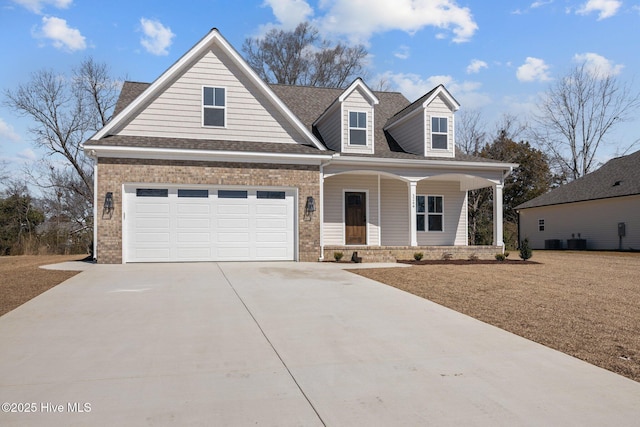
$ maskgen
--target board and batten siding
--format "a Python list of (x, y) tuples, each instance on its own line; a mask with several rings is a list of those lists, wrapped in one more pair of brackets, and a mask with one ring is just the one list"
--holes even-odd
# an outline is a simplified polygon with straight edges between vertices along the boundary
[(467, 192), (460, 190), (459, 182), (447, 181), (441, 181), (425, 180), (418, 183), (416, 191), (416, 195), (423, 195), (444, 196), (444, 202), (443, 211), (444, 217), (443, 226), (444, 232), (435, 232), (419, 231), (417, 234), (418, 245), (433, 246), (458, 246), (467, 244)]
[(409, 204), (409, 191), (408, 184), (404, 181), (382, 178), (381, 183), (381, 244), (384, 246), (406, 246), (410, 245), (410, 228), (409, 217), (410, 213)]
[[(533, 249), (545, 249), (545, 240), (562, 240), (563, 248), (567, 248), (567, 240), (572, 238), (572, 233), (577, 239), (579, 234), (582, 239), (586, 239), (587, 249), (596, 250), (619, 250), (618, 223), (625, 223), (626, 235), (622, 240), (622, 250), (640, 249), (640, 195), (630, 196), (580, 202), (525, 209), (520, 210), (520, 239), (528, 238), (530, 245)], [(538, 221), (544, 219), (544, 231), (539, 231)]]
[[(373, 154), (373, 129), (372, 125), (374, 120), (374, 111), (372, 106), (359, 88), (352, 91), (342, 104), (342, 109), (343, 119), (342, 123), (343, 139), (343, 147), (342, 152), (350, 153)], [(349, 115), (350, 111), (367, 112), (367, 145), (349, 145)]]
[[(286, 143), (305, 143), (304, 137), (273, 107), (272, 103), (219, 48), (214, 47), (197, 60), (187, 71), (172, 82), (136, 116), (122, 127), (117, 133), (121, 135), (183, 138)], [(226, 88), (226, 128), (202, 127), (202, 91), (203, 86)]]
[(338, 107), (328, 114), (317, 124), (317, 128), (326, 146), (333, 151), (340, 152), (342, 143), (341, 136), (341, 131), (342, 127), (341, 120), (341, 110), (339, 105)]
[(425, 128), (424, 124), (425, 118), (424, 110), (421, 110), (421, 113), (417, 114), (389, 130), (391, 135), (405, 151), (418, 155), (425, 156)]
[[(455, 157), (454, 121), (454, 114), (450, 107), (446, 104), (441, 96), (437, 96), (427, 107), (426, 112), (425, 129), (426, 127), (426, 156), (443, 157)], [(431, 132), (431, 121), (432, 117), (447, 117), (448, 135), (448, 146), (447, 150), (441, 149), (432, 149)]]
[(378, 177), (375, 175), (365, 175), (345, 174), (326, 178), (324, 181), (324, 221), (323, 225), (325, 245), (345, 245), (344, 226), (344, 191), (367, 191), (367, 245), (378, 245), (380, 231), (378, 213)]

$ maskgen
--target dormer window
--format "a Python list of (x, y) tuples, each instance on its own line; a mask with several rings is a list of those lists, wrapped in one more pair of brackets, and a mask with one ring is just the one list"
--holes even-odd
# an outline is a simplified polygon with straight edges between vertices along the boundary
[(224, 88), (214, 87), (203, 87), (203, 126), (218, 127), (225, 127), (226, 123), (226, 91)]
[(432, 140), (432, 149), (448, 149), (448, 127), (447, 118), (443, 117), (432, 117), (431, 121), (432, 125), (431, 130)]
[(367, 145), (367, 112), (357, 112), (351, 111), (349, 114), (349, 145)]

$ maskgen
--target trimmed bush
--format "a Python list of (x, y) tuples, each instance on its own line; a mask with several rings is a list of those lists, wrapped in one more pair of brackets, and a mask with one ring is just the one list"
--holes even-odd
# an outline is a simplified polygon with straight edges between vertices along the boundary
[(499, 253), (495, 255), (495, 259), (502, 262), (506, 260), (506, 255), (501, 253)]
[(336, 262), (338, 262), (342, 259), (344, 255), (343, 252), (334, 252), (333, 255)]
[(415, 252), (413, 256), (416, 261), (421, 261), (424, 255), (422, 252)]
[(532, 250), (529, 245), (528, 239), (526, 237), (521, 243), (519, 252), (519, 256), (524, 262), (532, 257)]

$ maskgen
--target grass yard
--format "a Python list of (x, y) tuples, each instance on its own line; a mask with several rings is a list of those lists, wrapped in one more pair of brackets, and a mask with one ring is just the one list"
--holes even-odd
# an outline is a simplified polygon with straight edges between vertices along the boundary
[(0, 316), (18, 307), (38, 295), (77, 274), (77, 271), (59, 271), (42, 269), (38, 266), (83, 259), (87, 255), (54, 255), (52, 256), (6, 256), (0, 257)]
[[(640, 253), (631, 253), (534, 251), (532, 260), (540, 264), (444, 265), (424, 265), (401, 268), (354, 270), (353, 272), (409, 292), (547, 346), (640, 382)], [(517, 258), (517, 252), (512, 252), (511, 258)]]

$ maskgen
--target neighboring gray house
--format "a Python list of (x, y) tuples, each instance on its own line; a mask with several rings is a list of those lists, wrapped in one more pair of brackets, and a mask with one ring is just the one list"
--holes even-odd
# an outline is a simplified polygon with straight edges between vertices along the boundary
[(640, 151), (629, 155), (612, 159), (597, 170), (516, 207), (519, 214), (519, 227), (520, 239), (528, 238), (532, 249), (556, 248), (559, 243), (562, 248), (582, 248), (597, 250), (640, 250)]
[[(473, 253), (487, 258), (502, 250), (502, 191), (505, 178), (516, 165), (471, 157), (455, 150), (454, 114), (460, 106), (442, 84), (412, 103), (399, 93), (373, 91), (359, 78), (344, 90), (266, 84), (215, 28), (151, 84), (126, 82), (112, 120), (83, 145), (85, 152), (95, 160), (95, 256), (100, 263), (244, 260), (289, 260), (312, 261), (333, 258), (333, 251), (343, 251), (347, 260), (355, 250), (367, 261), (409, 258), (418, 250), (427, 257), (438, 258), (447, 252), (463, 258)], [(487, 187), (494, 189), (494, 246), (468, 247), (467, 233), (467, 191)]]

